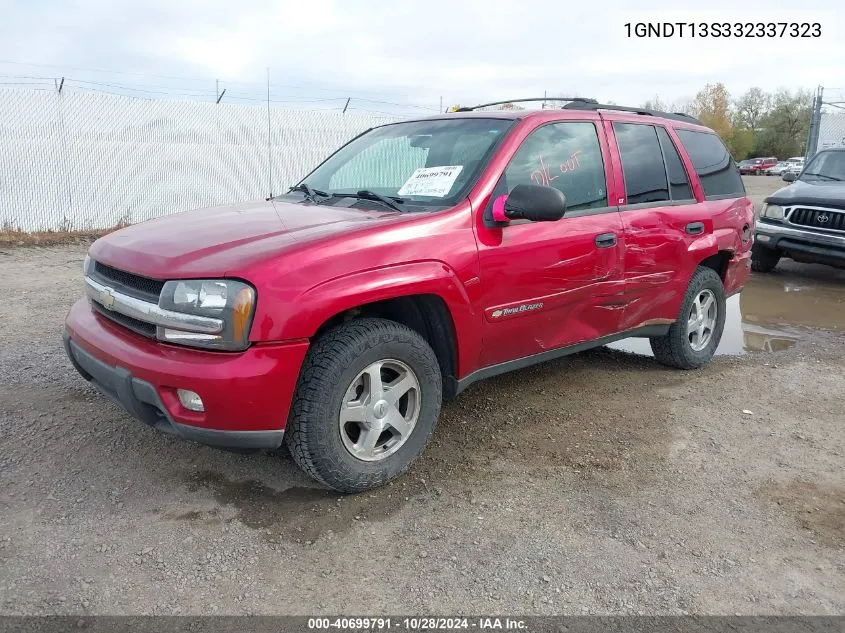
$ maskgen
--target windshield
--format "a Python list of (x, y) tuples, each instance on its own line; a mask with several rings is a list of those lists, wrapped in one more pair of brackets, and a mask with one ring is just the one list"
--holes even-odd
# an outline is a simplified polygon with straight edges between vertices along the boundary
[(354, 195), (362, 190), (391, 198), (400, 198), (402, 206), (439, 207), (451, 206), (467, 191), (487, 162), (495, 146), (515, 120), (455, 118), (392, 124), (376, 128), (355, 139), (335, 153), (302, 181), (314, 190), (334, 196)]
[(845, 181), (845, 151), (824, 151), (815, 155), (806, 166), (801, 176), (801, 180), (812, 181), (826, 180), (827, 181)]

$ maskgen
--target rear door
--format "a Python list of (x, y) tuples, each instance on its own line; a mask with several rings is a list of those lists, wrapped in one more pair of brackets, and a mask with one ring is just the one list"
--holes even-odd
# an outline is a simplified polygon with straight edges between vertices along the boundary
[(625, 234), (625, 306), (620, 325), (622, 331), (675, 321), (689, 279), (697, 263), (689, 250), (690, 243), (713, 230), (706, 206), (695, 198), (690, 178), (669, 131), (663, 125), (616, 120), (607, 122), (618, 150), (625, 191), (619, 206)]

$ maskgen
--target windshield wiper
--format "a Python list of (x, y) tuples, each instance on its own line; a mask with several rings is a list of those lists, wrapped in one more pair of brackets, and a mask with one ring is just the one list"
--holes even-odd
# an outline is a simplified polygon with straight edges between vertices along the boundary
[(390, 196), (390, 197), (368, 190), (360, 190), (355, 193), (336, 193), (332, 196), (341, 197), (351, 197), (379, 202), (399, 212), (404, 212), (400, 205), (405, 201), (402, 198)]
[(801, 175), (804, 176), (815, 176), (835, 181), (841, 181), (842, 179), (837, 177), (831, 176), (824, 174), (808, 172), (806, 172)]
[(296, 191), (302, 192), (305, 194), (305, 198), (315, 204), (319, 204), (320, 201), (317, 198), (318, 195), (328, 199), (331, 195), (323, 191), (316, 189), (314, 189), (305, 183), (301, 183), (288, 188), (288, 193)]

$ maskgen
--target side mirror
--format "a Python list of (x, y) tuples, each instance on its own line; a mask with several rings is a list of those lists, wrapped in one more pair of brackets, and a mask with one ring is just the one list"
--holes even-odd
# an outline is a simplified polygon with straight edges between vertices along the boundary
[(789, 182), (793, 182), (797, 179), (797, 175), (794, 172), (788, 171), (784, 173), (782, 177), (783, 181)]
[(542, 221), (555, 221), (561, 219), (566, 211), (566, 198), (561, 191), (548, 186), (521, 184), (514, 187), (510, 194), (501, 196), (495, 200), (493, 207), (493, 219), (500, 222), (508, 222), (518, 219), (524, 219), (535, 222)]

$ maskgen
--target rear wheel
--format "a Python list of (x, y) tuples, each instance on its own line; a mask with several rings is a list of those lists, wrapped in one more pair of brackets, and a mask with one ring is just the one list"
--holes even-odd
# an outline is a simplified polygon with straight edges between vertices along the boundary
[(694, 274), (687, 289), (678, 320), (670, 328), (669, 332), (663, 336), (650, 338), (651, 347), (656, 359), (662, 364), (681, 369), (693, 369), (698, 368), (710, 362), (720, 341), (724, 327), (726, 313), (725, 308), (725, 294), (721, 279), (715, 271), (709, 268), (699, 267)]
[(358, 492), (383, 485), (406, 470), (422, 451), (434, 430), (442, 401), (442, 380), (437, 358), (427, 342), (416, 332), (401, 324), (384, 319), (364, 318), (348, 322), (329, 331), (314, 343), (304, 362), (285, 435), (287, 445), (295, 461), (305, 472), (326, 485), (341, 492)]
[(755, 244), (752, 248), (751, 259), (751, 267), (753, 271), (765, 273), (773, 270), (779, 262), (781, 256), (778, 251)]

